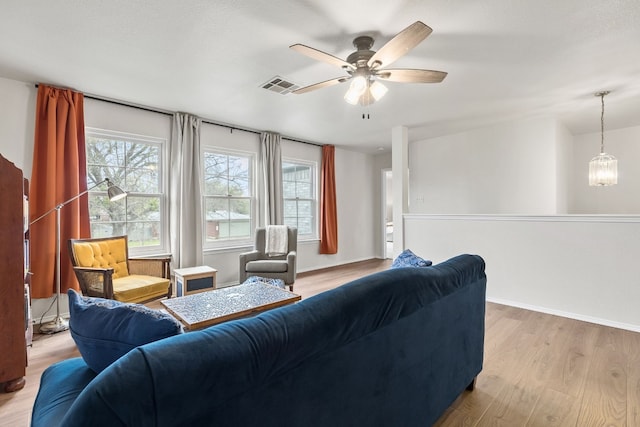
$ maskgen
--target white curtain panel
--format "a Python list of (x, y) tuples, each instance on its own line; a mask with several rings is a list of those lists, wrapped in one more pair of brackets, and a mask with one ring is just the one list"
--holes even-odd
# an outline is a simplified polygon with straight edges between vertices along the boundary
[(265, 225), (282, 225), (284, 219), (282, 169), (281, 151), (280, 142), (281, 139), (280, 134), (269, 132), (261, 132), (261, 155), (265, 198), (264, 202), (265, 216)]
[(172, 254), (172, 268), (184, 268), (202, 265), (203, 257), (203, 249), (202, 233), (203, 229), (201, 189), (201, 164), (200, 133), (201, 119), (185, 113), (174, 113), (172, 136), (170, 146), (170, 174), (169, 178), (170, 186), (169, 192), (170, 210), (170, 239)]

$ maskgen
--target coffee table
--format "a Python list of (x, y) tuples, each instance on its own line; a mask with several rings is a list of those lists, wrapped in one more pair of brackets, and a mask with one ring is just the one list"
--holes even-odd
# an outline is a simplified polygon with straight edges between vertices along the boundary
[(247, 283), (239, 285), (227, 287), (214, 290), (160, 301), (165, 308), (184, 325), (185, 329), (191, 331), (234, 319), (243, 317), (293, 303), (301, 300), (301, 296), (274, 286), (258, 283)]

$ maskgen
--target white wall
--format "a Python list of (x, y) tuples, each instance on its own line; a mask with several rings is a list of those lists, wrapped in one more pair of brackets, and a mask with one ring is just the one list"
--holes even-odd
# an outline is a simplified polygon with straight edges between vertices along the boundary
[[(383, 182), (382, 171), (386, 169), (391, 171), (392, 165), (392, 154), (389, 152), (378, 153), (374, 158), (374, 174), (373, 178), (374, 208), (374, 214), (373, 219), (375, 230), (374, 235), (375, 239), (374, 241), (376, 258), (384, 258), (385, 254), (385, 240), (386, 228), (384, 225), (384, 220), (383, 211), (386, 210), (386, 200), (382, 199), (383, 192), (382, 188)], [(392, 199), (392, 191), (389, 191), (388, 197)]]
[(640, 164), (640, 126), (605, 132), (605, 151), (618, 159), (618, 170), (619, 176), (617, 185), (608, 187), (588, 187), (588, 162), (600, 152), (600, 145), (601, 137), (600, 132), (575, 136), (573, 137), (572, 194), (570, 212), (580, 214), (640, 214)]
[(511, 122), (458, 134), (410, 143), (410, 213), (479, 213), (512, 214), (524, 213), (553, 214), (557, 211), (556, 150), (556, 120), (548, 118), (542, 118)]
[(137, 135), (150, 136), (163, 139), (169, 141), (171, 137), (172, 115), (153, 112), (131, 107), (124, 106), (108, 102), (85, 98), (84, 103), (84, 118), (86, 127), (120, 132), (124, 132)]
[(637, 258), (640, 253), (640, 217), (588, 216), (565, 215), (541, 216), (433, 215), (405, 215), (406, 245), (420, 256), (439, 262), (462, 253), (480, 254), (486, 261), (488, 299), (496, 302), (636, 331), (640, 331), (640, 310), (636, 307), (640, 297), (640, 279), (637, 270)]
[(566, 127), (557, 121), (555, 128), (556, 154), (556, 177), (557, 181), (556, 188), (556, 214), (562, 214), (569, 213), (569, 208), (571, 196), (573, 157), (573, 137)]
[(0, 78), (0, 153), (22, 170), (25, 177), (30, 179), (33, 153), (36, 96), (37, 90), (33, 84)]

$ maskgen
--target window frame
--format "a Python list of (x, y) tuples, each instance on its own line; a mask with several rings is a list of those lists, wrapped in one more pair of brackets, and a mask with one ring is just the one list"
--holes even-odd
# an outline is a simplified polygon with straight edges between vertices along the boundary
[[(254, 244), (258, 210), (256, 160), (256, 153), (249, 151), (229, 149), (229, 148), (203, 144), (201, 147), (201, 164), (202, 172), (201, 181), (202, 221), (203, 221), (202, 228), (203, 251), (217, 251), (238, 248), (245, 248)], [(250, 175), (248, 180), (250, 193), (248, 197), (235, 197), (228, 195), (226, 196), (227, 200), (249, 200), (250, 206), (249, 237), (244, 238), (226, 238), (214, 241), (207, 241), (207, 229), (206, 206), (207, 198), (224, 198), (220, 195), (210, 195), (206, 193), (205, 172), (205, 157), (207, 153), (217, 155), (243, 157), (248, 159), (249, 163), (248, 172)]]
[[(160, 209), (159, 208), (160, 215), (159, 228), (160, 244), (151, 246), (136, 246), (128, 245), (128, 251), (130, 256), (139, 256), (166, 255), (171, 253), (169, 237), (169, 203), (167, 203), (168, 197), (168, 151), (169, 147), (168, 140), (165, 138), (107, 129), (103, 129), (90, 127), (85, 127), (85, 146), (91, 137), (104, 138), (108, 138), (121, 141), (146, 144), (159, 147), (158, 153), (159, 157), (158, 168), (159, 193), (145, 193), (135, 192), (130, 189), (125, 187), (124, 183), (114, 182), (130, 196), (137, 197), (159, 197)], [(101, 185), (93, 189), (89, 190), (89, 195), (107, 196), (106, 185)], [(87, 172), (89, 167), (89, 159), (87, 156)], [(129, 222), (125, 217), (125, 224)], [(124, 202), (127, 203), (128, 196)]]
[[(310, 200), (312, 203), (312, 232), (308, 234), (301, 234), (298, 227), (298, 241), (318, 240), (319, 218), (319, 203), (318, 196), (319, 192), (318, 187), (318, 165), (315, 161), (286, 157), (282, 157), (283, 173), (282, 171), (283, 191), (283, 209), (287, 200)], [(294, 199), (284, 197), (284, 164), (286, 163), (309, 167), (311, 168), (311, 177), (312, 199), (302, 199), (297, 197)]]

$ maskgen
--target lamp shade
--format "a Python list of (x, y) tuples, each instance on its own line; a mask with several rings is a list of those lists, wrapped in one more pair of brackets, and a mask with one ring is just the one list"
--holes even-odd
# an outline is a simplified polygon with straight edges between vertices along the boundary
[(592, 158), (589, 164), (589, 186), (609, 186), (617, 184), (617, 159), (613, 156), (603, 152)]
[(110, 201), (116, 201), (121, 199), (127, 197), (127, 193), (124, 191), (119, 187), (111, 182), (110, 180), (106, 179), (108, 187), (107, 191), (108, 195)]

